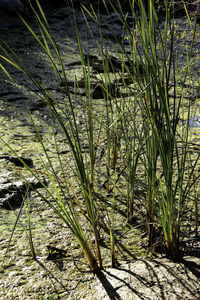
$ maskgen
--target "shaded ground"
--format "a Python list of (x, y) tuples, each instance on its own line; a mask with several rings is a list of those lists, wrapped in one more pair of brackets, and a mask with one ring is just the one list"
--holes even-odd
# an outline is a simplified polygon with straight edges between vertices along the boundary
[[(134, 242), (130, 256), (126, 254), (126, 247), (123, 252), (127, 256), (123, 258), (119, 252), (119, 259), (120, 265), (116, 270), (109, 267), (110, 261), (108, 249), (102, 250), (105, 264), (105, 270), (96, 275), (89, 273), (87, 264), (79, 247), (70, 232), (53, 215), (49, 209), (40, 203), (40, 198), (37, 202), (35, 196), (34, 198), (38, 206), (33, 208), (31, 221), (34, 246), (37, 257), (36, 262), (31, 259), (27, 236), (18, 224), (9, 252), (4, 259), (5, 247), (10, 237), (10, 232), (8, 235), (8, 225), (12, 226), (14, 219), (11, 214), (7, 214), (7, 222), (1, 227), (0, 250), (1, 248), (0, 260), (4, 260), (3, 267), (0, 268), (0, 295), (1, 299), (20, 299), (24, 300), (29, 299), (95, 299), (156, 299), (199, 299), (200, 295), (200, 263), (199, 250), (195, 252), (190, 251), (188, 257), (186, 254), (181, 263), (174, 263), (161, 256), (154, 258), (146, 257), (145, 252), (143, 257), (139, 256), (142, 252), (139, 246), (139, 240)], [(46, 245), (50, 244), (66, 251), (64, 257), (55, 259), (50, 258)], [(25, 218), (20, 218), (26, 228), (27, 227)], [(137, 232), (131, 231), (129, 237), (134, 236)], [(198, 241), (193, 247), (199, 248)], [(128, 247), (129, 243), (128, 241), (123, 244)]]

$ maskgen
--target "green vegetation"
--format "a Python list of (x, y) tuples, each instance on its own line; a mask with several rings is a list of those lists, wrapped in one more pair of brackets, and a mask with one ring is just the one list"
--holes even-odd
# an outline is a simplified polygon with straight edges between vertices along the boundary
[[(135, 1), (131, 1), (130, 8), (134, 24), (132, 29), (118, 0), (114, 5), (110, 1), (110, 8), (114, 11), (123, 27), (124, 39), (118, 38), (113, 32), (112, 25), (91, 7), (82, 7), (82, 12), (92, 35), (89, 19), (94, 21), (99, 31), (100, 38), (97, 42), (102, 71), (95, 71), (94, 62), (89, 54), (85, 56), (75, 16), (72, 20), (76, 33), (84, 81), (85, 96), (81, 94), (80, 82), (75, 77), (74, 84), (76, 91), (73, 98), (68, 85), (68, 80), (60, 53), (53, 38), (50, 34), (47, 20), (38, 0), (36, 0), (37, 8), (32, 7), (38, 22), (40, 38), (22, 17), (23, 22), (42, 48), (51, 63), (58, 87), (66, 96), (63, 103), (54, 97), (44, 86), (31, 76), (31, 73), (11, 49), (1, 46), (4, 53), (0, 66), (9, 78), (14, 81), (4, 65), (5, 61), (25, 74), (31, 82), (39, 91), (38, 95), (48, 108), (53, 133), (51, 142), (57, 154), (57, 167), (53, 165), (42, 136), (31, 113), (29, 115), (46, 157), (42, 161), (44, 173), (50, 183), (46, 185), (37, 171), (29, 167), (19, 158), (27, 169), (44, 187), (45, 193), (38, 192), (41, 198), (67, 226), (76, 238), (89, 264), (91, 271), (95, 272), (103, 267), (102, 242), (105, 227), (110, 236), (109, 250), (112, 266), (117, 266), (117, 242), (116, 235), (121, 224), (118, 224), (118, 213), (123, 217), (123, 225), (127, 229), (140, 223), (145, 225), (149, 248), (153, 249), (157, 236), (158, 229), (162, 228), (161, 233), (162, 238), (159, 242), (164, 245), (167, 256), (175, 261), (181, 258), (181, 246), (182, 229), (188, 209), (194, 209), (195, 217), (193, 227), (197, 230), (199, 220), (198, 195), (199, 174), (198, 169), (199, 154), (194, 151), (191, 157), (190, 144), (189, 121), (195, 113), (196, 105), (187, 102), (187, 122), (182, 122), (185, 106), (185, 87), (190, 78), (190, 63), (196, 31), (196, 23), (192, 24), (187, 10), (188, 21), (194, 40), (187, 50), (187, 65), (184, 70), (179, 68), (174, 39), (176, 34), (173, 8), (165, 0), (165, 24), (161, 29), (153, 1), (149, 1), (148, 14), (142, 0), (138, 1), (137, 10)], [(58, 126), (62, 132), (68, 152), (68, 160), (63, 159), (57, 132)], [(102, 28), (106, 26), (112, 36), (109, 46), (106, 44)], [(98, 89), (102, 95), (101, 106), (94, 98)], [(28, 224), (30, 224), (29, 201), (25, 201)], [(35, 256), (30, 226), (29, 227), (30, 241), (33, 257)], [(191, 207), (190, 193), (196, 195)], [(92, 234), (94, 243), (88, 237), (88, 233)], [(105, 9), (109, 15), (109, 9), (105, 4)], [(7, 145), (11, 150), (13, 145)], [(93, 78), (98, 78), (98, 83)]]

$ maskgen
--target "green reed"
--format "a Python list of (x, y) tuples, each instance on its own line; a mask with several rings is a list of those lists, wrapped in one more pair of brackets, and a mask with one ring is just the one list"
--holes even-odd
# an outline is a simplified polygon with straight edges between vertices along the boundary
[[(42, 163), (44, 170), (52, 185), (54, 192), (43, 183), (37, 172), (32, 170), (25, 164), (28, 169), (35, 178), (40, 181), (42, 185), (50, 197), (48, 198), (41, 194), (42, 199), (47, 203), (69, 228), (77, 239), (89, 263), (91, 270), (94, 272), (102, 267), (102, 263), (98, 240), (97, 224), (98, 216), (97, 216), (92, 194), (92, 185), (88, 174), (89, 167), (87, 160), (84, 156), (80, 139), (80, 135), (77, 123), (76, 113), (68, 89), (66, 88), (68, 98), (67, 109), (60, 104), (44, 87), (40, 86), (41, 93), (40, 97), (48, 107), (51, 120), (51, 125), (53, 132), (54, 146), (57, 152), (61, 175), (61, 177), (58, 176), (46, 149), (44, 143), (33, 118), (31, 114), (29, 115), (37, 133), (37, 137), (41, 144), (47, 161), (47, 165), (44, 161)], [(36, 34), (23, 18), (22, 19), (28, 29), (45, 52), (51, 62), (59, 87), (63, 79), (67, 86), (67, 81), (61, 58), (59, 52), (55, 43), (49, 34), (47, 21), (43, 11), (38, 1), (36, 1), (41, 15), (32, 7), (38, 22), (42, 40), (40, 40)], [(55, 118), (61, 129), (71, 150), (74, 161), (74, 168), (71, 175), (75, 175), (78, 184), (85, 202), (81, 203), (76, 196), (76, 192), (66, 175), (66, 167), (60, 155), (58, 143), (55, 131), (55, 127), (52, 116)], [(90, 226), (93, 228), (95, 237), (97, 258), (89, 244), (80, 224), (77, 211), (75, 207), (74, 203), (75, 201), (81, 211), (86, 211), (86, 217)], [(6, 52), (7, 57), (1, 57), (6, 61), (23, 72), (29, 77), (27, 69), (20, 66), (19, 59), (16, 61), (14, 57)], [(90, 158), (92, 155), (92, 127), (90, 115), (88, 119), (90, 146)], [(55, 62), (49, 44), (53, 49), (62, 69), (62, 75), (61, 75)], [(75, 195), (70, 194), (69, 188)], [(6, 74), (11, 78), (7, 71)], [(87, 111), (90, 112), (90, 106)], [(76, 200), (74, 201), (73, 196)], [(3, 66), (1, 67), (5, 70)]]
[[(142, 1), (140, 2), (141, 12), (140, 24), (138, 27), (143, 51), (142, 66), (144, 69), (144, 86), (151, 82), (150, 86), (146, 88), (142, 102), (143, 108), (146, 113), (146, 124), (144, 128), (146, 133), (146, 155), (144, 159), (147, 178), (146, 206), (147, 210), (147, 224), (150, 246), (152, 245), (154, 219), (157, 214), (163, 230), (167, 255), (174, 260), (179, 259), (180, 255), (179, 241), (180, 237), (181, 218), (185, 208), (186, 197), (195, 181), (190, 180), (196, 166), (199, 156), (195, 160), (193, 168), (191, 168), (188, 175), (186, 171), (188, 151), (189, 121), (188, 120), (181, 135), (182, 145), (180, 148), (179, 133), (177, 127), (180, 114), (180, 107), (184, 101), (182, 97), (178, 101), (177, 90), (178, 81), (184, 84), (186, 78), (179, 78), (176, 66), (176, 55), (174, 47), (174, 26), (173, 11), (171, 15), (166, 1), (166, 8), (165, 27), (163, 31), (160, 30), (157, 16), (151, 1), (149, 3), (149, 16), (148, 20)], [(167, 49), (167, 41), (170, 40), (171, 44), (170, 49)], [(188, 113), (187, 120), (190, 119), (190, 107)], [(190, 59), (188, 56), (188, 71), (190, 64)], [(160, 164), (161, 170), (158, 170), (158, 163)], [(171, 84), (174, 89), (169, 89)], [(173, 96), (170, 96), (170, 91), (172, 91)], [(195, 36), (195, 29), (192, 35)], [(159, 205), (156, 207), (157, 200)]]
[[(41, 39), (22, 17), (23, 22), (47, 56), (51, 64), (59, 88), (67, 94), (66, 102), (62, 104), (43, 86), (33, 78), (23, 62), (6, 45), (1, 47), (4, 53), (1, 58), (25, 74), (40, 91), (39, 96), (48, 108), (52, 131), (53, 143), (59, 166), (59, 175), (46, 148), (44, 139), (40, 134), (33, 117), (29, 111), (29, 116), (35, 129), (39, 141), (42, 146), (46, 161), (41, 161), (44, 172), (51, 184), (49, 188), (43, 181), (36, 170), (29, 168), (24, 162), (24, 165), (46, 190), (48, 197), (38, 192), (42, 199), (69, 228), (79, 243), (88, 261), (91, 270), (95, 272), (103, 266), (103, 261), (100, 240), (100, 219), (106, 217), (110, 235), (110, 246), (112, 267), (117, 266), (115, 229), (116, 225), (116, 211), (123, 206), (117, 198), (119, 192), (126, 204), (123, 208), (128, 222), (134, 226), (134, 217), (145, 212), (146, 229), (149, 248), (153, 247), (155, 236), (155, 228), (161, 224), (167, 256), (176, 261), (180, 256), (180, 235), (190, 191), (197, 182), (200, 175), (196, 172), (199, 156), (195, 157), (192, 167), (188, 168), (189, 128), (189, 120), (191, 116), (191, 110), (189, 106), (186, 123), (181, 126), (179, 121), (184, 109), (184, 88), (190, 69), (190, 61), (197, 26), (191, 27), (193, 42), (188, 52), (187, 71), (183, 75), (178, 71), (176, 50), (174, 46), (175, 35), (173, 7), (169, 9), (168, 1), (164, 1), (166, 13), (164, 25), (162, 29), (152, 0), (148, 1), (148, 7), (140, 0), (130, 2), (130, 9), (134, 22), (133, 28), (131, 28), (119, 0), (114, 4), (109, 0), (110, 6), (118, 17), (123, 29), (123, 37), (116, 36), (110, 23), (91, 6), (87, 8), (82, 5), (82, 12), (91, 35), (95, 39), (87, 17), (91, 18), (98, 28), (100, 38), (96, 41), (102, 63), (103, 72), (94, 71), (89, 55), (85, 55), (83, 49), (75, 14), (72, 18), (76, 36), (82, 69), (86, 98), (79, 95), (72, 98), (68, 85), (67, 77), (61, 56), (55, 43), (49, 32), (48, 22), (38, 0), (36, 0), (38, 11), (31, 6), (38, 21)], [(60, 147), (56, 132), (57, 125), (61, 129), (73, 159), (72, 167), (69, 173), (60, 151)], [(93, 75), (100, 76), (99, 85), (102, 89), (102, 108), (97, 112), (93, 95), (95, 89)], [(140, 200), (141, 206), (137, 208), (138, 198), (135, 191), (139, 184), (143, 187), (145, 196)], [(110, 44), (108, 48), (101, 26), (107, 27), (113, 38), (109, 40)], [(99, 209), (99, 197), (106, 194), (109, 199), (103, 209)], [(87, 231), (92, 229), (95, 245), (87, 241)], [(4, 66), (0, 64), (3, 71), (11, 80), (15, 80)], [(80, 125), (77, 108), (83, 113), (84, 121)], [(115, 74), (115, 85), (113, 90), (110, 72)], [(75, 77), (74, 85), (79, 90), (79, 82)], [(88, 228), (82, 227), (82, 220), (86, 221)], [(106, 11), (110, 14), (108, 6), (104, 3)], [(88, 153), (84, 151), (84, 146), (88, 147)], [(126, 90), (126, 97), (121, 89)], [(197, 216), (198, 214), (197, 205), (195, 201)], [(75, 178), (75, 183), (71, 178)]]
[[(187, 70), (184, 76), (179, 75), (177, 70), (176, 51), (174, 45), (175, 32), (174, 25), (174, 14), (173, 10), (174, 4), (173, 2), (169, 9), (168, 1), (165, 1), (165, 9), (166, 11), (164, 29), (159, 26), (159, 20), (154, 7), (153, 1), (149, 1), (148, 12), (142, 1), (138, 1), (138, 11), (134, 10), (135, 5), (135, 1), (130, 5), (135, 23), (135, 27), (131, 30), (123, 11), (120, 1), (116, 1), (116, 6), (109, 2), (110, 5), (118, 16), (123, 25), (124, 30), (127, 34), (131, 51), (131, 58), (126, 49), (123, 43), (119, 38), (115, 37), (115, 43), (110, 41), (114, 51), (133, 83), (137, 92), (135, 99), (139, 98), (140, 102), (139, 104), (143, 122), (144, 140), (143, 155), (137, 155), (137, 144), (142, 139), (137, 130), (133, 129), (134, 140), (133, 147), (129, 153), (135, 153), (136, 155), (132, 156), (132, 165), (130, 174), (132, 178), (132, 199), (134, 196), (134, 182), (137, 172), (138, 156), (143, 163), (146, 175), (146, 198), (145, 202), (146, 214), (146, 222), (149, 245), (151, 247), (154, 234), (154, 224), (159, 220), (162, 226), (165, 240), (165, 245), (168, 256), (175, 260), (179, 258), (180, 252), (179, 243), (182, 218), (185, 208), (185, 200), (197, 178), (191, 181), (191, 177), (195, 171), (199, 156), (197, 155), (193, 166), (188, 172), (187, 167), (189, 128), (189, 121), (186, 122), (181, 134), (181, 142), (178, 128), (178, 124), (181, 112), (180, 107), (184, 105), (183, 100), (183, 95), (178, 97), (177, 87), (183, 90), (183, 86), (188, 76), (190, 68), (190, 62), (196, 31), (196, 24), (191, 29), (193, 36), (192, 43), (188, 52), (187, 66)], [(96, 14), (85, 9), (97, 24), (100, 29), (101, 21), (106, 22), (102, 17), (98, 19)], [(127, 201), (128, 219), (133, 213), (133, 200)], [(191, 117), (189, 107), (188, 111), (187, 121)], [(127, 116), (123, 120), (122, 128), (126, 123)], [(107, 24), (109, 30), (112, 34), (112, 26)], [(125, 139), (126, 146), (129, 145), (128, 139)], [(129, 66), (126, 65), (124, 58), (128, 61)], [(132, 121), (136, 116), (133, 109), (133, 116)], [(189, 19), (189, 15), (186, 9), (186, 13)], [(127, 169), (131, 165), (130, 160)], [(123, 71), (121, 75), (123, 79)], [(115, 45), (117, 42), (118, 48)], [(170, 41), (170, 48), (168, 45)]]

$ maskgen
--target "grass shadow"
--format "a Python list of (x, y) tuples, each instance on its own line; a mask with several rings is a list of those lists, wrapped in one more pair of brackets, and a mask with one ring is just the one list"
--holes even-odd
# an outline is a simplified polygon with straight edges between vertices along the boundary
[[(116, 269), (106, 270), (104, 275), (101, 271), (101, 274), (97, 276), (107, 293), (110, 299), (125, 299), (120, 297), (126, 295), (126, 299), (152, 299), (152, 297), (159, 297), (155, 299), (167, 300), (171, 296), (176, 297), (176, 299), (182, 299), (183, 295), (187, 293), (186, 297), (190, 297), (190, 299), (199, 299), (200, 294), (198, 289), (200, 274), (200, 267), (196, 262), (185, 260), (178, 264), (175, 264), (167, 260), (163, 262), (160, 260), (138, 260), (125, 266), (122, 266)], [(196, 278), (197, 279), (191, 277), (191, 272)]]

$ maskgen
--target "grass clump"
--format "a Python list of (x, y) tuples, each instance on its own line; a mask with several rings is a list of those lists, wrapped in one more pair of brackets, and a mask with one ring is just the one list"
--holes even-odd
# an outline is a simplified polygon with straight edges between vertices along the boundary
[[(73, 98), (68, 85), (69, 83), (62, 59), (56, 44), (50, 34), (47, 20), (38, 0), (36, 0), (37, 10), (30, 4), (37, 19), (40, 32), (40, 38), (22, 17), (22, 20), (43, 50), (51, 63), (60, 92), (66, 91), (66, 99), (64, 103), (60, 103), (45, 87), (35, 80), (19, 58), (11, 51), (2, 46), (4, 53), (1, 58), (25, 74), (40, 91), (40, 97), (48, 109), (52, 130), (52, 144), (57, 154), (58, 168), (54, 166), (46, 148), (45, 143), (30, 112), (29, 115), (46, 158), (42, 162), (44, 171), (50, 182), (50, 187), (43, 182), (35, 170), (30, 168), (22, 161), (31, 174), (40, 181), (47, 195), (38, 192), (42, 199), (68, 227), (76, 238), (89, 264), (91, 271), (96, 272), (103, 267), (102, 248), (102, 227), (109, 235), (109, 248), (112, 267), (117, 266), (117, 240), (116, 235), (119, 227), (117, 214), (120, 212), (128, 226), (134, 226), (140, 218), (145, 225), (149, 248), (153, 249), (157, 235), (157, 227), (162, 228), (163, 243), (168, 257), (177, 261), (181, 254), (180, 239), (190, 192), (195, 188), (199, 178), (198, 169), (199, 154), (191, 164), (189, 157), (190, 136), (189, 131), (189, 120), (196, 110), (189, 106), (185, 124), (179, 124), (184, 108), (184, 89), (190, 73), (190, 63), (197, 26), (191, 24), (192, 42), (188, 50), (186, 71), (180, 73), (175, 45), (175, 33), (174, 6), (165, 1), (165, 20), (161, 25), (152, 0), (146, 8), (142, 1), (133, 1), (129, 4), (133, 27), (128, 23), (128, 15), (124, 13), (120, 1), (116, 1), (115, 5), (109, 1), (109, 7), (104, 3), (108, 15), (110, 7), (117, 17), (123, 30), (123, 38), (119, 38), (113, 31), (112, 24), (108, 23), (104, 16), (95, 11), (92, 5), (88, 8), (82, 6), (82, 11), (90, 32), (93, 35), (89, 20), (96, 24), (100, 36), (96, 39), (99, 52), (99, 58), (84, 53), (75, 14), (73, 20), (81, 62), (85, 95), (81, 94), (80, 82), (75, 77), (74, 84), (76, 92)], [(71, 165), (69, 169), (61, 154), (56, 131), (59, 126), (70, 152)], [(106, 26), (112, 36), (107, 44), (103, 30)], [(198, 215), (198, 206), (195, 201), (195, 224), (197, 233)], [(87, 230), (92, 232), (94, 244), (88, 241)], [(2, 61), (1, 68), (11, 80), (14, 80), (4, 66)], [(97, 97), (102, 99), (100, 108), (94, 103)], [(139, 190), (143, 192), (138, 197)], [(27, 215), (30, 210), (26, 207)], [(78, 117), (82, 114), (82, 120)]]

